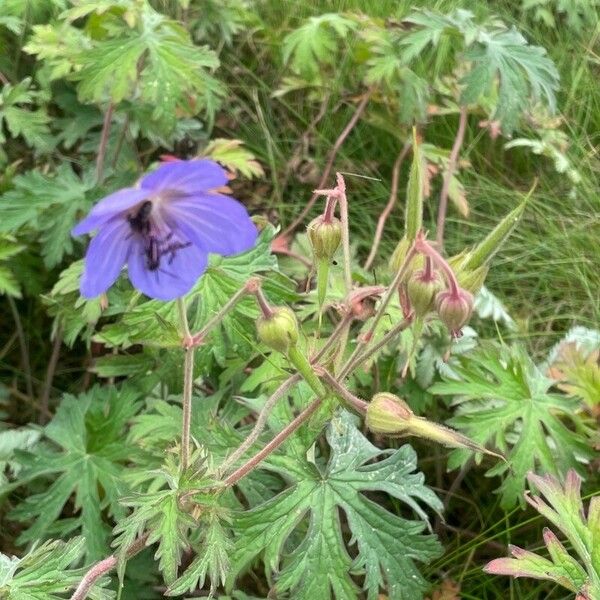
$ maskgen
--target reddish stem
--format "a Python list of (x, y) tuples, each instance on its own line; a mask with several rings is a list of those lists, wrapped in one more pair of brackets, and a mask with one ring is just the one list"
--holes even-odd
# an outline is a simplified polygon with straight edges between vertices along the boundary
[(441, 190), (437, 221), (437, 227), (436, 240), (439, 247), (443, 248), (444, 233), (449, 193), (450, 184), (452, 177), (455, 172), (459, 154), (464, 138), (467, 121), (467, 116), (468, 110), (466, 106), (461, 106), (459, 120), (459, 125), (449, 158), (447, 168), (444, 174), (442, 190)]
[(427, 242), (421, 234), (420, 234), (415, 242), (415, 249), (420, 253), (432, 259), (436, 266), (443, 271), (451, 292), (453, 296), (458, 297), (459, 295), (459, 285), (455, 275), (448, 263), (436, 249)]
[(260, 286), (258, 286), (252, 292), (256, 299), (258, 305), (265, 319), (270, 319), (273, 317), (274, 313), (272, 308), (268, 302)]
[(226, 478), (223, 483), (228, 487), (232, 486), (245, 476), (252, 470), (270, 454), (276, 450), (286, 439), (308, 420), (313, 413), (317, 410), (323, 401), (321, 398), (317, 398), (307, 407), (277, 435), (260, 451), (252, 457), (243, 465)]
[(391, 187), (389, 198), (385, 207), (379, 217), (374, 238), (372, 247), (364, 266), (365, 270), (369, 270), (375, 258), (381, 241), (385, 225), (387, 220), (397, 201), (400, 168), (411, 146), (410, 143), (406, 143), (395, 161), (392, 172)]
[[(336, 157), (343, 144), (363, 113), (374, 90), (370, 88), (365, 94), (348, 123), (337, 139), (332, 147), (328, 157), (326, 165), (319, 183), (318, 188), (323, 188), (329, 178)], [(320, 195), (313, 192), (313, 194), (304, 208), (300, 213), (282, 233), (281, 235), (285, 237), (289, 236), (304, 219), (311, 209)]]
[[(69, 600), (85, 600), (89, 592), (94, 584), (99, 578), (108, 573), (117, 566), (118, 558), (116, 555), (111, 555), (92, 566), (81, 581)], [(127, 551), (127, 557), (130, 558), (140, 552), (146, 546), (147, 535), (144, 535), (137, 539)]]

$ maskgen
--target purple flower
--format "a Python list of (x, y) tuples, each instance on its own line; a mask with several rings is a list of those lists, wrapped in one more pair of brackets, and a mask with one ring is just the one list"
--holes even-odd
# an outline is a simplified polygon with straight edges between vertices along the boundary
[(73, 236), (99, 230), (88, 246), (80, 289), (83, 297), (92, 298), (106, 291), (116, 280), (123, 266), (127, 263), (129, 278), (135, 287), (149, 297), (164, 300), (172, 300), (187, 293), (206, 269), (208, 253), (215, 253), (227, 256), (245, 251), (254, 245), (257, 235), (257, 231), (244, 206), (236, 200), (213, 191), (227, 183), (226, 171), (216, 163), (208, 160), (180, 160), (162, 164), (159, 168), (142, 178), (136, 187), (122, 189), (102, 199), (72, 231)]

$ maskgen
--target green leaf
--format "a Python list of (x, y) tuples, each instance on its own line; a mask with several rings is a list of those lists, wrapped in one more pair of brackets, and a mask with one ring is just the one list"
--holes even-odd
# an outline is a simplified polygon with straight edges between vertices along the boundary
[[(84, 538), (78, 537), (65, 542), (59, 541), (49, 541), (33, 549), (22, 558), (10, 557), (0, 553), (0, 597), (6, 600), (63, 600), (67, 591), (75, 589), (86, 572), (87, 568), (72, 569), (72, 565), (81, 560), (85, 546)], [(90, 600), (110, 600), (114, 598), (114, 593), (104, 588), (109, 579), (104, 577), (97, 581), (89, 596)]]
[(353, 20), (341, 14), (335, 13), (328, 13), (311, 17), (302, 25), (284, 37), (282, 48), (284, 62), (289, 64), (292, 70), (306, 79), (311, 79), (319, 73), (319, 64), (334, 65), (337, 59), (338, 42), (345, 39), (350, 31), (355, 30), (358, 24)]
[(497, 86), (498, 96), (493, 118), (501, 122), (503, 130), (506, 134), (511, 134), (518, 122), (520, 116), (531, 102), (545, 102), (552, 113), (556, 108), (556, 100), (555, 93), (558, 87), (559, 77), (556, 67), (543, 48), (529, 45), (524, 37), (515, 29), (495, 28), (480, 35), (475, 43), (465, 54), (465, 59), (473, 62), (473, 66), (462, 82), (465, 86), (461, 101), (465, 104), (475, 103), (483, 96), (489, 94), (491, 89)]
[[(522, 348), (487, 344), (460, 358), (460, 364), (453, 366), (455, 379), (435, 384), (429, 389), (431, 393), (451, 396), (458, 407), (457, 416), (450, 420), (450, 424), (457, 427), (478, 444), (496, 446), (507, 458), (508, 464), (500, 463), (489, 471), (488, 475), (503, 475), (504, 479), (499, 489), (502, 507), (509, 509), (522, 500), (528, 471), (545, 472), (558, 476), (563, 475), (571, 468), (578, 468), (578, 458), (591, 457), (592, 453), (577, 416), (578, 401), (548, 392), (553, 382), (542, 374)], [(448, 466), (455, 469), (469, 458), (469, 452), (460, 450), (453, 453)]]
[[(278, 572), (276, 588), (279, 593), (288, 591), (299, 600), (314, 598), (356, 599), (360, 591), (349, 573), (364, 574), (364, 586), (368, 600), (376, 599), (380, 590), (386, 590), (390, 600), (411, 600), (421, 596), (426, 585), (414, 562), (427, 562), (439, 555), (440, 547), (434, 536), (423, 534), (427, 518), (420, 506), (421, 502), (437, 510), (442, 509), (439, 500), (423, 483), (423, 474), (415, 473), (416, 457), (411, 447), (406, 445), (394, 452), (382, 451), (371, 444), (358, 430), (345, 411), (331, 423), (327, 435), (332, 454), (326, 468), (320, 470), (314, 464), (295, 459), (283, 460), (278, 468), (274, 463), (266, 468), (281, 469), (281, 474), (293, 482), (291, 486), (274, 498), (248, 511), (235, 515), (234, 526), (238, 534), (232, 560), (233, 569), (232, 576), (246, 569), (258, 556), (262, 555), (267, 573)], [(421, 520), (408, 520), (388, 511), (363, 494), (376, 491), (383, 492), (405, 503), (416, 512)], [(340, 512), (344, 512), (351, 534), (350, 540), (343, 535)], [(287, 465), (292, 460), (299, 463), (290, 470)]]
[(43, 259), (47, 267), (53, 267), (60, 263), (63, 257), (73, 252), (73, 244), (70, 232), (81, 210), (88, 208), (89, 202), (86, 198), (86, 194), (94, 185), (89, 175), (79, 178), (68, 164), (61, 164), (53, 175), (46, 175), (34, 170), (14, 178), (14, 188), (0, 196), (0, 232), (9, 232), (14, 233), (21, 228), (38, 232)]
[[(46, 490), (28, 497), (12, 513), (12, 517), (23, 522), (34, 522), (20, 534), (19, 543), (25, 543), (42, 538), (51, 530), (80, 530), (86, 541), (86, 556), (90, 559), (99, 559), (107, 554), (109, 529), (104, 522), (103, 512), (115, 517), (123, 515), (123, 510), (117, 502), (127, 490), (123, 480), (124, 467), (135, 455), (136, 449), (125, 441), (124, 434), (127, 424), (139, 408), (137, 393), (126, 387), (119, 389), (97, 387), (79, 396), (65, 395), (52, 421), (45, 427), (44, 434), (52, 445), (34, 453), (21, 453), (17, 456), (22, 467), (18, 482), (25, 485), (35, 479), (51, 477), (53, 481)], [(72, 519), (61, 520), (61, 515), (70, 498), (74, 498), (74, 515)]]
[(201, 539), (195, 550), (197, 555), (195, 559), (186, 570), (184, 574), (171, 585), (166, 595), (171, 596), (182, 594), (203, 588), (207, 575), (211, 581), (210, 593), (214, 594), (219, 583), (224, 586), (230, 563), (229, 557), (233, 547), (227, 531), (221, 524), (220, 520), (215, 512), (211, 512), (207, 518), (208, 522), (203, 530)]
[(542, 496), (527, 497), (528, 502), (563, 533), (578, 556), (582, 564), (572, 557), (553, 532), (545, 527), (544, 532), (544, 541), (550, 556), (550, 560), (532, 552), (527, 551), (515, 546), (510, 546), (511, 558), (495, 559), (486, 565), (485, 569), (488, 573), (532, 578), (552, 581), (578, 594), (578, 598), (600, 599), (600, 496), (592, 497), (586, 517), (581, 496), (581, 480), (574, 470), (567, 472), (564, 486), (552, 476), (541, 477), (530, 474), (529, 481), (532, 488), (540, 491)]
[(53, 146), (48, 125), (50, 118), (43, 109), (36, 107), (36, 103), (40, 100), (40, 94), (31, 89), (31, 79), (27, 78), (15, 85), (5, 84), (0, 92), (0, 144), (6, 141), (1, 129), (5, 126), (12, 138), (23, 137), (28, 145), (40, 151), (49, 151)]
[(226, 139), (218, 138), (211, 141), (207, 147), (203, 150), (203, 155), (208, 157), (218, 162), (231, 171), (235, 173), (240, 172), (244, 177), (251, 178), (264, 176), (264, 170), (253, 154), (243, 146), (243, 141), (235, 139)]
[(124, 22), (118, 28), (114, 27), (110, 38), (98, 41), (93, 47), (81, 53), (82, 68), (76, 74), (79, 81), (78, 89), (81, 100), (100, 103), (105, 101), (108, 96), (114, 104), (133, 97), (137, 89), (142, 101), (154, 107), (155, 118), (171, 113), (177, 108), (185, 110), (187, 114), (194, 115), (204, 108), (211, 119), (216, 109), (218, 98), (223, 95), (223, 87), (210, 73), (220, 65), (216, 54), (210, 49), (194, 45), (185, 29), (152, 9), (147, 3), (143, 3), (139, 17), (135, 19), (135, 26), (131, 27)]

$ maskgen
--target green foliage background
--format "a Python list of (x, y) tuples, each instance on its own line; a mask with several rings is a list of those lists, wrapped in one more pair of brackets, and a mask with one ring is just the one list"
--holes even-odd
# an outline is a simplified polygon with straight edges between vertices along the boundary
[[(547, 377), (547, 353), (575, 324), (597, 330), (600, 319), (600, 205), (596, 132), (600, 129), (598, 74), (600, 7), (597, 1), (326, 0), (3, 0), (0, 11), (0, 335), (0, 595), (10, 589), (10, 598), (65, 598), (90, 563), (107, 555), (114, 540), (118, 553), (150, 526), (156, 546), (129, 562), (122, 598), (184, 597), (198, 586), (236, 600), (266, 597), (276, 578), (279, 597), (318, 598), (330, 587), (335, 598), (419, 598), (447, 578), (458, 582), (464, 599), (572, 597), (554, 582), (491, 577), (481, 570), (486, 561), (505, 555), (508, 543), (539, 551), (544, 520), (523, 502), (529, 469), (563, 479), (570, 467), (584, 476), (584, 497), (598, 492), (595, 407), (600, 384), (595, 368), (582, 365), (568, 393)], [(277, 230), (266, 221), (285, 227), (298, 215), (317, 186), (333, 145), (369, 89), (368, 108), (339, 149), (333, 167), (347, 175), (355, 277), (364, 284), (386, 281), (387, 265), (379, 258), (372, 269), (362, 270), (380, 212), (387, 201), (394, 162), (418, 121), (432, 175), (422, 226), (433, 231), (441, 179), (456, 132), (460, 103), (472, 106), (458, 171), (452, 182), (446, 246), (450, 256), (483, 238), (537, 178), (539, 182), (519, 225), (493, 263), (485, 285), (494, 294), (479, 297), (477, 333), (493, 340), (480, 344), (471, 331), (456, 345), (448, 363), (446, 333), (434, 325), (411, 363), (411, 378), (399, 384), (397, 374), (413, 342), (409, 332), (402, 339), (403, 352), (377, 355), (374, 373), (357, 374), (351, 385), (366, 397), (384, 388), (405, 396), (417, 413), (448, 424), (506, 454), (511, 467), (414, 440), (412, 446), (367, 439), (345, 412), (337, 415), (315, 449), (307, 426), (233, 491), (213, 496), (214, 468), (246, 435), (255, 412), (287, 373), (288, 364), (256, 342), (252, 323), (259, 313), (249, 298), (224, 320), (197, 354), (196, 369), (203, 385), (196, 390), (193, 436), (201, 442), (194, 474), (178, 472), (174, 443), (179, 434), (181, 378), (180, 335), (176, 306), (145, 299), (121, 281), (108, 292), (108, 308), (77, 296), (84, 244), (70, 236), (71, 227), (99, 198), (133, 181), (165, 155), (212, 157), (237, 175), (230, 186), (260, 220), (262, 232), (256, 249), (235, 258), (212, 257), (209, 269), (189, 295), (191, 328), (197, 331), (252, 274), (265, 276), (264, 291), (275, 304), (295, 304), (304, 319), (318, 312), (314, 293), (303, 298), (296, 284), (300, 266), (268, 252)], [(379, 254), (388, 257), (403, 234), (408, 159), (401, 167), (399, 202), (387, 223)], [(278, 432), (306, 402), (310, 391), (303, 385), (272, 414), (261, 444)], [(99, 600), (114, 597), (116, 579), (103, 578), (92, 594)], [(181, 506), (187, 493), (203, 508), (202, 527)], [(342, 298), (341, 273), (334, 268), (330, 298)], [(301, 235), (292, 250), (309, 254)], [(506, 137), (493, 136), (496, 120)], [(591, 350), (600, 344), (588, 331)]]

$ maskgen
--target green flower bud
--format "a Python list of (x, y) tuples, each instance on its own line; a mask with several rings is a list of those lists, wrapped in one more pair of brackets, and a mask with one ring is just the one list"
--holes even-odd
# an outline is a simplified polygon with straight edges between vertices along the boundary
[(441, 277), (438, 272), (432, 271), (428, 274), (426, 270), (422, 269), (413, 273), (407, 283), (406, 287), (411, 306), (418, 317), (422, 317), (429, 313), (433, 308), (435, 298), (437, 293), (444, 289), (444, 285)]
[(265, 344), (271, 348), (282, 353), (287, 353), (290, 347), (294, 346), (297, 342), (299, 334), (298, 322), (293, 311), (286, 307), (277, 307), (272, 310), (272, 315), (268, 317), (263, 315), (257, 319), (256, 323), (257, 333), (260, 340)]
[(393, 394), (384, 392), (376, 394), (368, 405), (366, 412), (366, 424), (369, 430), (374, 433), (385, 434), (397, 434), (408, 430), (410, 421), (414, 414), (408, 405), (402, 400)]
[(317, 260), (331, 260), (340, 245), (342, 234), (341, 222), (335, 217), (330, 217), (328, 220), (324, 215), (320, 215), (310, 222), (307, 229), (307, 234), (312, 247), (313, 253)]
[(473, 310), (473, 297), (471, 293), (460, 288), (455, 293), (451, 290), (446, 290), (438, 293), (435, 300), (436, 309), (440, 318), (453, 335), (459, 337), (461, 329), (469, 320)]
[(410, 435), (433, 441), (448, 447), (469, 449), (475, 452), (481, 452), (505, 460), (503, 456), (489, 450), (460, 433), (448, 427), (436, 423), (415, 415), (408, 405), (401, 399), (391, 393), (380, 393), (375, 395), (367, 407), (366, 414), (366, 424), (369, 430), (375, 433), (396, 436)]

